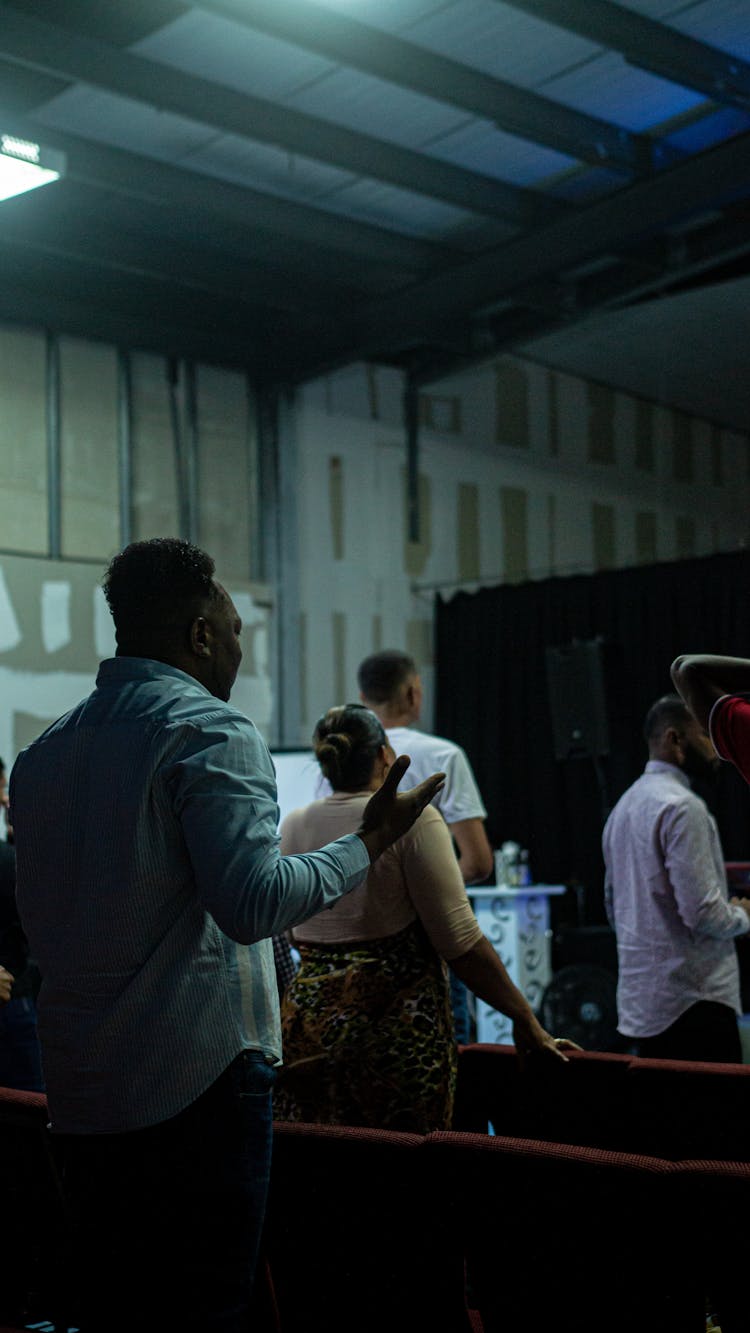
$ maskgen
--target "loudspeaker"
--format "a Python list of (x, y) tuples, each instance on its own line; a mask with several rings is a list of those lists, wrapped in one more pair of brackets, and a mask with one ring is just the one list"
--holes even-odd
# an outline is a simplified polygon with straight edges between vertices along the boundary
[(609, 754), (609, 739), (604, 676), (603, 643), (599, 640), (573, 642), (566, 646), (547, 647), (546, 654), (548, 695), (553, 725), (555, 757), (561, 759), (594, 757)]

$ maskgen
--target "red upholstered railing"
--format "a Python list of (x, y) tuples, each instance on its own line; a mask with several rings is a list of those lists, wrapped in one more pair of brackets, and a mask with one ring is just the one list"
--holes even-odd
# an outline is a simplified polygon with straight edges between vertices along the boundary
[(639, 1059), (610, 1053), (572, 1052), (567, 1064), (546, 1059), (528, 1062), (523, 1072), (512, 1047), (475, 1044), (460, 1048), (458, 1089), (454, 1122), (455, 1130), (486, 1131), (489, 1124), (497, 1134), (646, 1154), (669, 1159), (694, 1158), (750, 1160), (750, 1066)]

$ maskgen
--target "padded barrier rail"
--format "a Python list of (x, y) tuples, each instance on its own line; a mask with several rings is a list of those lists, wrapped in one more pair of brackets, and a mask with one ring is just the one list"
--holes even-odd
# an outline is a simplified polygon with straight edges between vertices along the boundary
[[(527, 1333), (605, 1328), (610, 1333), (651, 1326), (669, 1333), (704, 1333), (707, 1295), (725, 1333), (748, 1333), (744, 1267), (729, 1246), (729, 1235), (750, 1199), (750, 1156), (744, 1141), (750, 1085), (745, 1067), (697, 1065), (580, 1053), (554, 1071), (529, 1069), (521, 1077), (513, 1048), (473, 1047), (461, 1050), (459, 1116), (492, 1118), (496, 1134), (459, 1129), (422, 1136), (377, 1130), (277, 1122), (265, 1243), (266, 1267), (276, 1300), (253, 1324), (255, 1333), (304, 1333), (321, 1327), (331, 1333), (505, 1333), (520, 1327)], [(17, 1327), (60, 1306), (60, 1264), (68, 1235), (43, 1097), (0, 1089), (0, 1169), (13, 1226), (4, 1228), (3, 1281), (0, 1287), (0, 1322)], [(506, 1133), (508, 1123), (525, 1132)]]
[(486, 1133), (489, 1123), (497, 1134), (645, 1154), (670, 1159), (750, 1160), (750, 1066), (642, 1059), (609, 1053), (572, 1052), (567, 1064), (551, 1060), (529, 1061), (523, 1073), (513, 1047), (483, 1044), (460, 1047), (458, 1089), (453, 1129)]

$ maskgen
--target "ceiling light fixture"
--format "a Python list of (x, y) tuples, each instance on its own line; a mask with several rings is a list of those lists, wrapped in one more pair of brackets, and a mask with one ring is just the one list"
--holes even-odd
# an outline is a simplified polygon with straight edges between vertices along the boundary
[(44, 149), (37, 143), (9, 134), (0, 134), (0, 201), (7, 199), (59, 179), (65, 172), (65, 155), (54, 150)]

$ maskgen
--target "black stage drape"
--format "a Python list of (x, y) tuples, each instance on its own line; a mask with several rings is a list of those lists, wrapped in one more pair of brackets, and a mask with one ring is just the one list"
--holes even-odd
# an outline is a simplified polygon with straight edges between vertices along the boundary
[[(436, 731), (460, 743), (469, 754), (488, 810), (488, 830), (493, 846), (512, 838), (528, 849), (535, 881), (578, 885), (579, 925), (604, 921), (600, 837), (606, 811), (641, 771), (647, 756), (641, 728), (647, 709), (657, 697), (672, 690), (669, 665), (681, 652), (715, 652), (750, 657), (750, 554), (741, 552), (649, 566), (485, 589), (436, 602)], [(603, 672), (607, 704), (610, 750), (597, 769), (591, 758), (555, 760), (545, 649), (600, 637), (603, 641)], [(734, 770), (723, 764), (717, 782), (703, 794), (718, 818), (726, 860), (750, 860), (750, 793)]]

